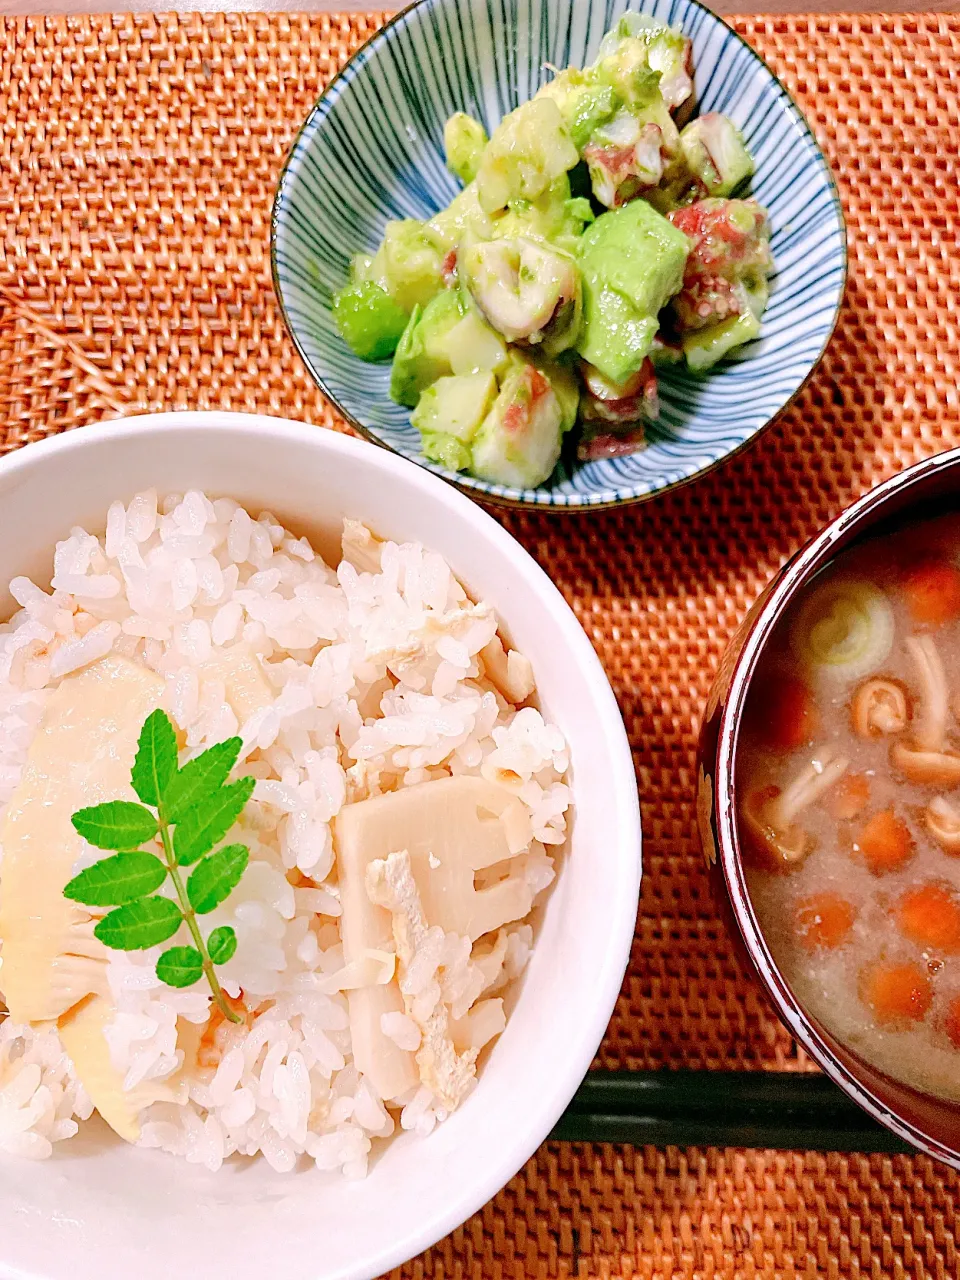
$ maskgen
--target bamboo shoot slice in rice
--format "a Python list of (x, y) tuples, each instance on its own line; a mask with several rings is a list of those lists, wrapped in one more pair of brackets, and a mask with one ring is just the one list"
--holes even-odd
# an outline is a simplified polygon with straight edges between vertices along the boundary
[[(393, 946), (395, 924), (388, 910), (370, 900), (365, 881), (368, 865), (402, 849), (406, 850), (426, 922), (472, 941), (526, 915), (533, 905), (530, 885), (520, 876), (510, 875), (482, 891), (475, 887), (475, 873), (508, 861), (526, 850), (532, 840), (529, 819), (524, 804), (504, 788), (475, 776), (460, 776), (431, 781), (345, 806), (336, 819), (335, 832), (341, 895), (344, 958), (348, 964), (367, 952)], [(382, 1016), (405, 1011), (396, 983), (349, 991), (350, 1024), (356, 1063), (385, 1099), (397, 1097), (418, 1081), (413, 1056), (382, 1033)]]
[(362, 522), (346, 518), (343, 523), (341, 546), (343, 559), (349, 563), (360, 573), (379, 573), (381, 569), (381, 553), (384, 543)]
[(495, 635), (481, 651), (485, 673), (490, 680), (508, 701), (518, 705), (526, 701), (534, 691), (535, 685), (532, 666), (527, 658), (515, 650), (506, 650), (499, 636)]
[[(384, 1101), (394, 1099), (408, 1092), (419, 1082), (414, 1056), (402, 1049), (382, 1032), (383, 1015), (402, 1014), (404, 1006), (397, 983), (392, 981), (386, 984), (378, 983), (347, 990), (350, 1032), (355, 1064)], [(346, 969), (361, 964), (369, 953), (395, 949), (389, 913), (377, 907), (367, 896), (364, 879), (368, 861), (359, 842), (340, 839), (340, 822), (335, 826), (341, 910), (341, 936)], [(341, 815), (368, 803), (364, 801), (341, 810)], [(358, 835), (360, 824), (353, 822)]]
[(178, 1074), (161, 1081), (147, 1079), (127, 1089), (123, 1077), (113, 1064), (105, 1032), (116, 1016), (116, 1008), (109, 999), (92, 994), (58, 1020), (58, 1029), (61, 1042), (94, 1106), (101, 1116), (120, 1137), (133, 1144), (141, 1138), (140, 1114), (148, 1106), (158, 1101), (185, 1102), (186, 1076), (195, 1068), (202, 1027), (178, 1019), (178, 1048), (185, 1056)]
[(419, 1012), (416, 994), (405, 991), (406, 982), (421, 947), (426, 943), (429, 930), (411, 868), (409, 851), (402, 850), (390, 854), (386, 859), (370, 861), (366, 871), (365, 884), (370, 900), (390, 912), (396, 947), (406, 1015), (418, 1023), (421, 1033), (421, 1043), (415, 1055), (420, 1079), (446, 1111), (453, 1111), (469, 1091), (475, 1078), (478, 1050), (472, 1047), (459, 1054), (453, 1042), (448, 1011), (442, 1000), (437, 999), (431, 1011), (425, 1017)]
[[(120, 1136), (133, 1143), (139, 1136), (138, 1114), (147, 1104), (175, 1097), (170, 1083), (145, 1083), (127, 1091), (120, 1073), (113, 1067), (104, 1030), (116, 1016), (116, 1007), (107, 994), (106, 968), (109, 952), (93, 935), (94, 922), (88, 910), (62, 895), (85, 845), (70, 821), (75, 810), (113, 798), (135, 799), (130, 783), (130, 767), (143, 721), (160, 704), (165, 681), (146, 668), (120, 657), (110, 657), (63, 681), (48, 700), (29, 753), (27, 767), (6, 812), (2, 838), (4, 853), (0, 919), (3, 961), (0, 982), (14, 1022), (39, 1025), (56, 1019), (61, 1042), (96, 1109)], [(183, 1048), (195, 1030), (183, 1023)]]
[[(504, 787), (476, 776), (462, 775), (434, 780), (345, 806), (337, 817), (335, 830), (342, 876), (345, 864), (384, 858), (400, 849), (407, 849), (428, 922), (473, 940), (523, 917), (532, 909), (532, 893), (523, 877), (511, 875), (480, 891), (476, 887), (474, 874), (526, 852), (533, 838), (527, 811), (522, 802)], [(357, 909), (345, 891), (342, 895), (345, 934), (348, 916)], [(361, 944), (368, 949), (382, 945), (370, 937)], [(345, 939), (345, 957), (353, 959)]]
[(62, 892), (86, 846), (70, 821), (74, 811), (112, 799), (136, 799), (130, 785), (130, 770), (143, 720), (161, 703), (165, 681), (155, 673), (127, 659), (112, 656), (65, 680), (51, 693), (31, 745), (23, 775), (7, 808), (0, 838), (4, 854), (0, 915), (2, 954), (0, 985), (12, 1019), (18, 1024), (54, 1021), (91, 993), (105, 993), (106, 948), (94, 936), (90, 911), (64, 897)]

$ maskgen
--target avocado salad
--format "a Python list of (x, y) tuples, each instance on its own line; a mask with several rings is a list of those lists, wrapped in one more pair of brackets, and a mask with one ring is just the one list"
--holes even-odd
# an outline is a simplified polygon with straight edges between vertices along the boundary
[(713, 112), (678, 127), (693, 100), (691, 42), (681, 32), (645, 15), (628, 12), (604, 38), (593, 66), (562, 70), (531, 99), (506, 116), (488, 139), (482, 124), (461, 112), (449, 118), (443, 135), (448, 167), (465, 185), (447, 208), (429, 220), (390, 221), (376, 254), (354, 256), (346, 285), (333, 299), (337, 330), (357, 356), (370, 361), (392, 359), (390, 395), (411, 410), (426, 458), (493, 483), (534, 488), (552, 475), (567, 433), (576, 430), (576, 455), (584, 461), (634, 452), (644, 444), (644, 425), (658, 416), (657, 373), (662, 366), (681, 361), (698, 374), (759, 333), (773, 264), (766, 213), (754, 199), (732, 197), (755, 167), (733, 121)]

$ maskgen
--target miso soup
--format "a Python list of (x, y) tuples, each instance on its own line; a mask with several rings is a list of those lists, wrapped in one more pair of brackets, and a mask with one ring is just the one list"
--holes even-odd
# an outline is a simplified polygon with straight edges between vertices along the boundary
[(888, 1074), (921, 1090), (960, 1100), (960, 514), (950, 514), (868, 541), (843, 553), (808, 585), (776, 632), (750, 688), (741, 733), (737, 779), (739, 829), (752, 900), (775, 960), (804, 1007), (841, 1042)]

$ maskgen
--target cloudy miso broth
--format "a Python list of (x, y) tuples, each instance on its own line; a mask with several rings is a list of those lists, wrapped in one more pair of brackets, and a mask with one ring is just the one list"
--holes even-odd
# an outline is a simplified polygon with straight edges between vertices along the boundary
[(775, 960), (804, 1007), (845, 1045), (888, 1074), (916, 1088), (960, 1101), (960, 515), (950, 513), (850, 548), (810, 583), (780, 625), (749, 690), (740, 741), (737, 786), (739, 828), (751, 897)]

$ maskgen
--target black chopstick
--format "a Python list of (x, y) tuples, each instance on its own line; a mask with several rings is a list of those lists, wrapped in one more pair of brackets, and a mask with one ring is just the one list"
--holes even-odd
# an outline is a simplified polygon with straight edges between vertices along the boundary
[(849, 1152), (910, 1152), (911, 1147), (873, 1121), (825, 1076), (803, 1073), (680, 1071), (649, 1072), (590, 1072), (550, 1137), (556, 1140), (666, 1146), (728, 1146)]

